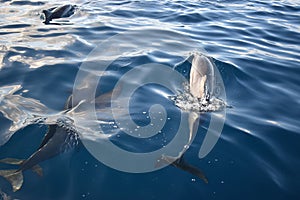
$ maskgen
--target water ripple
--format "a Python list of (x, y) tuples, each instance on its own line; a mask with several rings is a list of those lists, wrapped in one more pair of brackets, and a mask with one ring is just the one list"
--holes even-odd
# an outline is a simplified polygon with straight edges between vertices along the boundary
[[(299, 116), (300, 96), (299, 90), (300, 36), (300, 3), (292, 0), (266, 1), (238, 1), (234, 0), (202, 1), (195, 0), (185, 1), (181, 0), (171, 1), (167, 0), (135, 1), (124, 0), (112, 1), (77, 0), (67, 1), (12, 0), (1, 1), (0, 12), (0, 84), (1, 88), (11, 85), (21, 85), (23, 89), (16, 94), (42, 103), (53, 109), (60, 111), (66, 98), (72, 90), (74, 80), (79, 67), (90, 52), (108, 38), (132, 29), (161, 28), (171, 30), (168, 38), (157, 45), (156, 50), (124, 56), (115, 62), (108, 74), (113, 76), (102, 83), (105, 90), (111, 89), (116, 80), (127, 70), (144, 62), (163, 63), (173, 67), (180, 62), (179, 57), (171, 54), (185, 46), (201, 47), (212, 57), (223, 78), (227, 96), (227, 103), (233, 108), (228, 108), (225, 125), (221, 138), (212, 152), (205, 158), (199, 161), (196, 155), (204, 136), (200, 134), (191, 148), (193, 155), (187, 153), (187, 157), (195, 163), (201, 163), (209, 176), (210, 184), (204, 187), (196, 181), (191, 184), (188, 175), (170, 168), (146, 175), (131, 175), (115, 172), (98, 163), (101, 173), (91, 166), (87, 172), (82, 159), (96, 162), (84, 149), (74, 156), (71, 168), (66, 167), (61, 173), (71, 174), (65, 185), (59, 185), (53, 178), (46, 175), (45, 181), (27, 180), (24, 190), (17, 194), (15, 198), (40, 199), (60, 199), (64, 198), (81, 199), (83, 194), (90, 194), (92, 200), (101, 197), (108, 199), (133, 198), (145, 198), (141, 193), (146, 192), (153, 194), (145, 199), (175, 199), (192, 198), (217, 199), (234, 198), (237, 190), (242, 194), (235, 199), (299, 199), (298, 192), (300, 175), (297, 170), (300, 166), (299, 158), (300, 134)], [(158, 148), (170, 141), (173, 133), (165, 132), (158, 136), (159, 142), (154, 138), (141, 142), (120, 136), (129, 143), (123, 143), (118, 137), (113, 138), (126, 148), (131, 149), (137, 152)], [(40, 11), (63, 4), (76, 4), (80, 8), (72, 17), (54, 20), (57, 24), (45, 25)], [(0, 147), (1, 156), (9, 156), (20, 136), (28, 134), (28, 128), (21, 130), (7, 147)], [(144, 96), (134, 96), (141, 101), (132, 106), (145, 111), (145, 103), (151, 99)], [(173, 35), (192, 38), (193, 44), (185, 44)], [(126, 41), (119, 41), (123, 45), (131, 46), (137, 39), (132, 36)], [(1, 131), (10, 126), (5, 117), (1, 115)], [(205, 131), (209, 116), (204, 116), (199, 132)], [(11, 196), (5, 182), (0, 179), (0, 185), (4, 192)], [(224, 161), (214, 165), (202, 164), (217, 158)], [(43, 163), (49, 170), (53, 166), (61, 164), (61, 160), (56, 160), (50, 165)], [(163, 43), (174, 44), (169, 50), (163, 51)], [(49, 187), (52, 193), (41, 193), (43, 185)], [(101, 180), (92, 179), (94, 184), (85, 184), (94, 176), (100, 176)], [(114, 193), (116, 182), (124, 186)], [(176, 129), (176, 123), (172, 124), (171, 119), (168, 130)], [(165, 172), (168, 176), (167, 180), (159, 179)], [(135, 113), (135, 116), (143, 116), (144, 122), (148, 122), (146, 116)], [(39, 188), (34, 192), (29, 192), (31, 187)], [(228, 166), (225, 160), (236, 163)], [(154, 35), (159, 40), (161, 31)], [(145, 188), (153, 188), (152, 192), (148, 192)], [(140, 183), (148, 184), (144, 189)], [(137, 194), (135, 187), (142, 190)], [(54, 171), (62, 177), (59, 170)], [(257, 191), (250, 193), (249, 188)], [(153, 179), (160, 181), (146, 182)], [(150, 39), (145, 36), (144, 42)], [(264, 188), (267, 192), (259, 189)]]

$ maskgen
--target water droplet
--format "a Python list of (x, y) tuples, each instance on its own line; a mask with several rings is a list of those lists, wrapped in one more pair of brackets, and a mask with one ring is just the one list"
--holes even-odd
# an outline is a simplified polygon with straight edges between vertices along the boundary
[(224, 184), (224, 181), (221, 181), (221, 184)]
[(192, 180), (191, 178), (192, 182), (193, 182), (197, 181), (193, 178)]
[(216, 157), (215, 162), (218, 162), (218, 159)]
[(144, 114), (148, 113), (144, 111), (145, 112), (141, 112)]

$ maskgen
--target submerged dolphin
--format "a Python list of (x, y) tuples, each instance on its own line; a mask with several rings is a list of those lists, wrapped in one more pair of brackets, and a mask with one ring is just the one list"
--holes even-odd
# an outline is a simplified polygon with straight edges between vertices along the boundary
[(49, 22), (53, 19), (64, 18), (69, 17), (75, 13), (76, 7), (75, 5), (65, 5), (58, 7), (54, 7), (47, 10), (43, 10), (42, 12), (43, 12), (45, 16), (45, 20), (44, 22), (45, 24), (49, 24)]
[[(58, 155), (63, 152), (78, 145), (80, 142), (78, 133), (72, 125), (68, 126), (68, 123), (73, 124), (73, 121), (70, 119), (59, 118), (55, 123), (48, 125), (48, 130), (39, 147), (29, 158), (25, 160), (10, 158), (0, 160), (1, 163), (16, 165), (20, 167), (16, 170), (0, 170), (0, 176), (2, 176), (10, 182), (12, 186), (14, 192), (20, 189), (23, 183), (23, 177), (22, 172), (26, 170), (31, 169), (39, 175), (42, 176), (42, 168), (38, 164), (43, 161), (47, 160)], [(95, 99), (91, 101), (101, 108), (109, 103), (112, 92), (108, 92), (99, 96)], [(80, 105), (80, 101), (74, 108), (72, 105), (73, 97), (74, 96), (70, 95), (64, 107), (64, 112), (70, 112), (75, 109)], [(118, 93), (121, 88), (117, 88), (117, 93)], [(16, 90), (14, 90), (9, 93), (12, 93)], [(17, 102), (14, 103), (17, 104)]]
[[(189, 83), (190, 87), (190, 93), (195, 97), (199, 99), (204, 98), (209, 99), (213, 92), (214, 86), (213, 78), (214, 74), (213, 67), (210, 60), (206, 56), (201, 54), (195, 53), (193, 56), (192, 64), (190, 72), (190, 79)], [(162, 156), (158, 161), (162, 161), (183, 170), (188, 172), (200, 178), (206, 183), (208, 183), (208, 179), (206, 177), (203, 172), (196, 167), (191, 165), (184, 161), (183, 157), (186, 150), (188, 149), (197, 133), (198, 125), (200, 117), (200, 114), (195, 112), (190, 112), (188, 120), (189, 126), (189, 138), (188, 142), (178, 156), (174, 157), (166, 155), (162, 155)]]
[[(22, 172), (26, 170), (31, 169), (37, 173), (37, 174), (42, 175), (42, 169), (37, 165), (41, 162), (49, 159), (56, 156), (66, 149), (70, 145), (74, 146), (78, 144), (78, 137), (77, 133), (73, 130), (64, 126), (63, 124), (58, 122), (57, 124), (49, 125), (48, 130), (44, 138), (36, 152), (33, 153), (28, 159), (24, 160), (15, 159), (9, 158), (0, 160), (0, 162), (15, 165), (19, 165), (19, 168), (16, 170), (0, 170), (0, 175), (7, 179), (12, 185), (13, 191), (17, 191), (21, 188), (23, 181), (23, 177)], [(70, 96), (65, 106), (65, 109), (71, 109), (71, 102), (72, 96)]]

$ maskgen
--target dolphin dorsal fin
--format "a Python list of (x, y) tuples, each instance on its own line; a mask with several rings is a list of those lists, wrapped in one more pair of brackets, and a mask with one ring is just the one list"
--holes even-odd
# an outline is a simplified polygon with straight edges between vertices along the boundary
[(43, 12), (45, 16), (45, 20), (44, 23), (47, 24), (52, 20), (51, 15), (52, 15), (51, 11), (47, 10), (43, 10), (42, 12)]

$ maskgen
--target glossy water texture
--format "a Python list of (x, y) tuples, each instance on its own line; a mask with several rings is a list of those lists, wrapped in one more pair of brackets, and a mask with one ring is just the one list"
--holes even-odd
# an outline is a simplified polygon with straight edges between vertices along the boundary
[[(72, 92), (75, 78), (80, 66), (94, 48), (109, 37), (137, 28), (163, 28), (175, 33), (163, 42), (156, 44), (156, 48), (148, 51), (137, 51), (116, 60), (111, 65), (105, 77), (100, 82), (97, 90), (99, 94), (110, 91), (122, 75), (134, 67), (150, 62), (159, 63), (173, 67), (181, 63), (179, 70), (184, 76), (188, 75), (188, 65), (182, 62), (188, 55), (178, 56), (172, 52), (185, 52), (179, 47), (194, 46), (198, 50), (205, 50), (212, 57), (222, 76), (226, 90), (227, 100), (226, 121), (220, 138), (214, 149), (205, 157), (199, 160), (198, 153), (210, 120), (209, 114), (205, 114), (201, 121), (197, 136), (185, 155), (185, 159), (200, 168), (209, 179), (208, 185), (192, 175), (171, 166), (149, 173), (134, 174), (117, 171), (106, 166), (97, 160), (82, 146), (41, 163), (44, 173), (44, 177), (39, 177), (31, 171), (24, 171), (24, 184), (21, 190), (14, 193), (6, 180), (0, 177), (0, 199), (59, 199), (217, 199), (299, 199), (300, 177), (300, 135), (299, 110), (300, 102), (299, 81), (300, 67), (300, 3), (294, 0), (264, 1), (173, 1), (169, 0), (135, 1), (93, 1), (81, 0), (75, 1), (1, 0), (0, 8), (0, 103), (7, 86), (14, 86), (21, 89), (15, 92), (19, 99), (25, 98), (38, 109), (45, 106), (53, 113), (62, 111), (67, 98)], [(132, 97), (132, 118), (142, 126), (149, 123), (148, 109), (153, 104), (164, 105), (169, 113), (166, 125), (157, 136), (141, 140), (121, 134), (113, 138), (113, 142), (124, 149), (135, 152), (146, 152), (158, 149), (172, 140), (178, 126), (179, 110), (168, 97), (170, 90), (154, 85), (147, 85), (138, 89)], [(8, 142), (0, 147), (0, 157), (26, 158), (32, 154), (38, 146), (46, 130), (46, 126), (34, 124), (17, 131)], [(41, 16), (42, 10), (56, 6), (71, 3), (79, 6), (77, 11), (72, 17), (53, 20), (55, 24), (45, 25)], [(8, 118), (0, 114), (1, 134), (12, 125)], [(174, 36), (190, 37), (192, 43), (186, 44)], [(163, 51), (165, 42), (175, 45), (172, 51)], [(114, 130), (114, 125), (107, 124), (103, 129)], [(128, 37), (127, 46), (134, 42), (136, 38)], [(0, 169), (9, 169), (13, 166), (1, 164)], [(28, 113), (23, 105), (21, 112)], [(103, 113), (103, 118), (111, 116)]]

